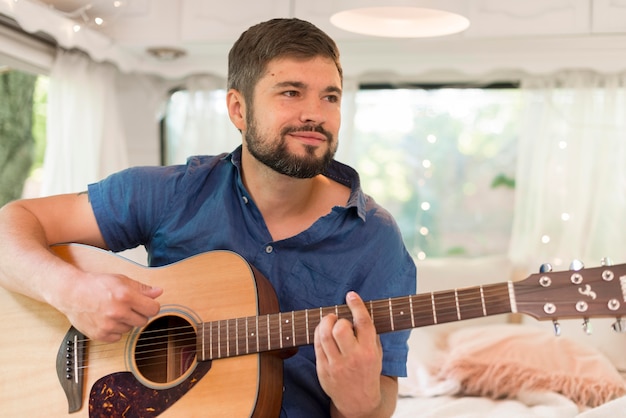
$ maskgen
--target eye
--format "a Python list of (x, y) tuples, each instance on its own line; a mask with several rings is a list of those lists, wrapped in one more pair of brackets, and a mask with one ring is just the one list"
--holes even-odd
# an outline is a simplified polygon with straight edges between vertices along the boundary
[(337, 103), (340, 101), (340, 97), (339, 96), (335, 94), (332, 94), (325, 97), (325, 98), (328, 102), (333, 103)]
[(289, 91), (285, 91), (281, 94), (287, 97), (297, 97), (299, 94), (299, 92), (295, 90), (287, 90)]

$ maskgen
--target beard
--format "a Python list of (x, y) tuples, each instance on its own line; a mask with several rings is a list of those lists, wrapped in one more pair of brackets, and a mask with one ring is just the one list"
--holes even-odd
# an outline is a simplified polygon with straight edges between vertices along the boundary
[[(295, 178), (305, 179), (314, 177), (325, 172), (327, 167), (333, 159), (337, 146), (332, 134), (319, 125), (307, 125), (299, 127), (287, 127), (281, 130), (279, 138), (272, 140), (262, 136), (258, 129), (253, 116), (249, 114), (247, 123), (248, 129), (244, 136), (248, 150), (257, 160), (279, 173)], [(317, 147), (310, 145), (304, 145), (305, 155), (295, 155), (288, 150), (286, 135), (293, 132), (307, 132), (312, 131), (321, 133), (327, 138), (328, 148), (323, 155), (317, 157), (316, 152)]]

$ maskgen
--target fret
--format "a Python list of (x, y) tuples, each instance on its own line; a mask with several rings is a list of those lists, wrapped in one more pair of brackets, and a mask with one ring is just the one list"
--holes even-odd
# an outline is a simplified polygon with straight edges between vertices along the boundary
[(209, 344), (210, 352), (209, 358), (211, 359), (215, 358), (213, 356), (213, 322), (210, 322), (209, 340)]
[(512, 303), (514, 303), (514, 297), (509, 287), (509, 283), (497, 283), (499, 284), (483, 285), (486, 305), (486, 312), (487, 316), (505, 313), (516, 312)]
[(433, 324), (437, 324), (438, 322), (437, 318), (435, 301), (434, 294), (433, 292), (430, 293), (431, 299), (432, 314), (433, 320)]
[(271, 340), (271, 335), (270, 320), (270, 316), (269, 314), (264, 317), (266, 317), (267, 335), (267, 349), (270, 350), (272, 349)]
[(269, 346), (273, 349), (283, 349), (282, 322), (281, 324), (282, 313), (275, 314), (269, 315), (268, 327), (268, 331), (272, 338), (269, 341)]
[(394, 330), (402, 330), (409, 329), (414, 327), (414, 318), (412, 317), (411, 304), (412, 299), (409, 295), (408, 297), (398, 297), (389, 300), (392, 305), (392, 312), (393, 324)]
[(415, 328), (414, 307), (413, 309), (413, 296), (409, 296), (409, 304), (411, 323), (411, 328)]
[(482, 306), (483, 316), (487, 316), (485, 300), (484, 295), (484, 291), (482, 286), (480, 286), (481, 305)]
[(236, 349), (237, 355), (246, 354), (248, 353), (248, 339), (247, 335), (248, 329), (248, 318), (238, 318), (236, 324), (236, 343), (237, 347)]
[(517, 303), (514, 288), (514, 284), (511, 280), (507, 282), (507, 287), (509, 294), (510, 308), (510, 312), (514, 313), (518, 313), (517, 307)]
[(282, 329), (283, 331), (282, 322), (282, 313), (279, 312), (278, 316), (279, 322), (278, 320), (279, 326), (279, 346), (282, 350), (283, 346), (283, 334)]
[(471, 288), (458, 289), (457, 293), (459, 301), (459, 305), (458, 309), (459, 313), (459, 320), (465, 319), (469, 319), (486, 316), (483, 309), (484, 305), (484, 293), (481, 287), (475, 287)]
[(267, 321), (268, 315), (263, 315), (261, 316), (257, 316), (256, 320), (257, 322), (257, 335), (256, 337), (257, 349), (259, 352), (269, 350), (268, 341), (269, 336), (266, 335), (267, 331)]
[(292, 311), (291, 316), (292, 316), (291, 321), (291, 328), (293, 338), (292, 342), (292, 346), (296, 346), (295, 321), (295, 313), (296, 312)]
[(231, 336), (230, 331), (231, 326), (230, 319), (226, 319), (226, 335), (225, 339), (226, 343), (226, 357), (230, 356), (231, 352), (231, 346), (230, 341), (231, 343), (230, 334)]
[(305, 311), (305, 318), (306, 336), (306, 343), (309, 344), (310, 344), (310, 340), (309, 321), (309, 314), (308, 316), (309, 311), (307, 308)]
[(206, 359), (206, 324), (203, 323), (201, 327), (202, 331), (201, 340), (201, 345), (200, 349), (201, 357), (200, 355), (201, 361), (207, 360)]
[(393, 310), (392, 306), (391, 299), (388, 299), (388, 306), (390, 321), (390, 330), (393, 331), (395, 330), (395, 327), (393, 315)]
[(454, 291), (454, 295), (456, 308), (457, 316), (457, 320), (461, 320), (461, 314), (459, 304), (458, 292), (456, 288)]
[(239, 355), (239, 340), (240, 336), (239, 329), (239, 318), (235, 318), (235, 355)]
[(377, 332), (380, 333), (388, 332), (393, 330), (392, 317), (390, 313), (391, 308), (389, 304), (389, 300), (384, 300), (382, 301), (378, 301), (375, 303), (375, 307), (372, 312), (373, 312), (372, 319), (376, 327)]
[(249, 318), (246, 318), (245, 321), (245, 352), (246, 354), (250, 353), (249, 346), (249, 325), (248, 327)]
[(437, 324), (437, 320), (433, 294), (429, 293), (427, 294), (423, 294), (413, 295), (410, 297), (412, 310), (411, 317), (411, 326), (412, 328), (416, 327), (433, 325)]
[(259, 318), (257, 315), (255, 318), (255, 327), (253, 333), (253, 340), (255, 343), (255, 348), (254, 352), (260, 351), (259, 338)]
[(291, 328), (293, 336), (291, 346), (294, 347), (309, 344), (308, 329), (308, 311), (306, 310), (292, 312), (291, 317)]
[(280, 347), (281, 349), (288, 346), (294, 346), (294, 339), (293, 316), (293, 312), (283, 315), (279, 314), (280, 326)]
[(217, 357), (220, 358), (221, 358), (221, 321), (218, 321), (217, 324)]
[(455, 292), (434, 292), (432, 296), (434, 300), (434, 308), (436, 315), (437, 319), (437, 323), (443, 323), (452, 322), (458, 320), (457, 304), (455, 296)]

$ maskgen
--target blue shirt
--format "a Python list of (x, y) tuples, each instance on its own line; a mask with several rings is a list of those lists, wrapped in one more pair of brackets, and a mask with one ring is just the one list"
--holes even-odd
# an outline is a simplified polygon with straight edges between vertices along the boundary
[[(230, 154), (191, 157), (185, 165), (162, 167), (139, 167), (127, 169), (89, 186), (89, 196), (100, 229), (109, 248), (116, 252), (142, 245), (148, 250), (150, 266), (166, 265), (199, 253), (214, 250), (231, 250), (241, 255), (270, 281), (276, 292), (282, 312), (345, 304), (345, 295), (350, 290), (356, 290), (364, 300), (403, 296), (415, 293), (416, 277), (415, 265), (405, 248), (398, 228), (390, 214), (361, 191), (358, 174), (351, 168), (333, 160), (324, 175), (350, 188), (350, 199), (345, 207), (337, 207), (298, 235), (278, 241), (273, 241), (260, 212), (242, 182), (240, 170), (241, 148)], [(320, 387), (315, 368), (315, 355), (312, 345), (300, 347), (296, 355), (284, 361), (284, 390), (281, 417), (328, 417), (330, 400)], [(408, 330), (380, 335), (384, 352), (382, 374), (392, 376), (405, 376)]]

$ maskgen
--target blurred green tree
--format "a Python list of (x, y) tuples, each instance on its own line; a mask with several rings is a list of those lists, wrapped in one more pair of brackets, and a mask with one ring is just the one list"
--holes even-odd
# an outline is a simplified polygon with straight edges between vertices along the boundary
[(18, 71), (8, 71), (0, 74), (0, 206), (21, 197), (25, 182), (29, 175), (34, 160), (35, 142), (32, 132), (33, 122), (33, 112), (34, 92), (38, 76)]

